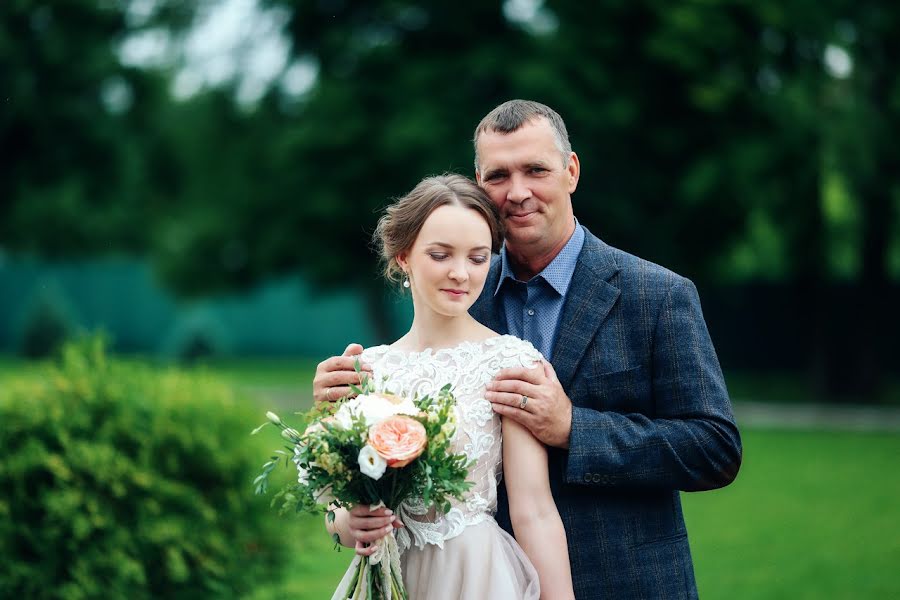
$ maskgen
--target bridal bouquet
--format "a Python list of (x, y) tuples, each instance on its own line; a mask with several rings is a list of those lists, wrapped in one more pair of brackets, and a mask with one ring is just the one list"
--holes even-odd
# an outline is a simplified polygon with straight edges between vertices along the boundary
[[(453, 454), (450, 445), (455, 426), (453, 406), (455, 401), (448, 385), (432, 396), (410, 399), (384, 393), (376, 393), (366, 384), (355, 398), (334, 404), (323, 403), (305, 414), (307, 426), (303, 434), (288, 426), (274, 413), (267, 413), (268, 422), (256, 429), (253, 434), (271, 423), (280, 429), (282, 437), (290, 444), (283, 450), (278, 450), (262, 468), (262, 472), (255, 480), (257, 494), (266, 493), (268, 486), (268, 476), (280, 461), (295, 463), (299, 480), (284, 487), (275, 497), (273, 504), (281, 500), (283, 509), (327, 514), (330, 523), (335, 519), (335, 507), (350, 508), (356, 505), (385, 506), (395, 511), (407, 499), (415, 498), (444, 512), (450, 510), (450, 498), (460, 499), (471, 484), (465, 481), (469, 465), (465, 454)], [(335, 593), (336, 598), (357, 600), (366, 599), (406, 600), (408, 596), (402, 581), (398, 545), (391, 532), (379, 543), (377, 551), (367, 558), (356, 555), (351, 566), (355, 573)]]

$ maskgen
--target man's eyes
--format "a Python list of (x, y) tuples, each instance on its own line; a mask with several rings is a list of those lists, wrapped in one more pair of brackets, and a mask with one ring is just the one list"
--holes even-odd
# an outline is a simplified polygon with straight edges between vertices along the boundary
[[(488, 183), (494, 183), (502, 180), (508, 178), (508, 173), (502, 172), (497, 172), (493, 173), (490, 173), (483, 178), (484, 181)], [(535, 166), (527, 169), (528, 174), (535, 175), (542, 175), (546, 174), (550, 171), (548, 168)]]

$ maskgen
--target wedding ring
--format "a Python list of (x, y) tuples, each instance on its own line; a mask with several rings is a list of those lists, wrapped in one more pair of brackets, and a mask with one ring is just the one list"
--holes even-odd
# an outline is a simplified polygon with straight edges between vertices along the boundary
[(519, 405), (519, 408), (524, 410), (526, 406), (528, 399), (527, 395), (523, 395), (521, 399), (521, 401)]
[(325, 391), (326, 402), (327, 401), (331, 401), (331, 392), (332, 388), (331, 387), (327, 387)]

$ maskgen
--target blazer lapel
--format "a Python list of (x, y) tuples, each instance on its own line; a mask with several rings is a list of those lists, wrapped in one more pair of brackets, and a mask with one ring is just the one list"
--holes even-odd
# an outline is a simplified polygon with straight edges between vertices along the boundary
[(586, 237), (567, 294), (551, 361), (563, 387), (567, 388), (571, 383), (578, 365), (601, 323), (607, 316), (619, 297), (621, 291), (608, 281), (620, 270), (608, 246), (595, 237), (585, 228)]

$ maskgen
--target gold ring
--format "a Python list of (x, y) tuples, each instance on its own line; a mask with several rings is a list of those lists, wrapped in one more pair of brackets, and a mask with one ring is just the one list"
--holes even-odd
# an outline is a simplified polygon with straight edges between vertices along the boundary
[(519, 408), (524, 410), (526, 406), (528, 399), (527, 395), (523, 395), (521, 401), (519, 405)]
[(325, 391), (326, 401), (331, 401), (331, 392), (332, 388), (331, 387), (327, 387)]

